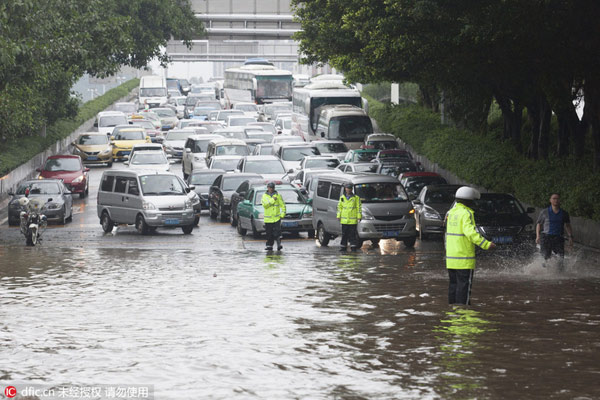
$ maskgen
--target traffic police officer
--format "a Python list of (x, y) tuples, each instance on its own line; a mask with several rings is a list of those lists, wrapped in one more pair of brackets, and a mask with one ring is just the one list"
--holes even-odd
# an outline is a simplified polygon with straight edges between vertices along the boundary
[(277, 242), (277, 249), (280, 250), (284, 247), (281, 244), (281, 220), (286, 214), (286, 209), (285, 204), (280, 194), (275, 191), (275, 183), (270, 181), (267, 185), (267, 192), (264, 193), (261, 200), (262, 205), (264, 208), (264, 220), (267, 240), (265, 250), (273, 250), (273, 246), (275, 239)]
[(340, 251), (346, 251), (348, 242), (349, 240), (352, 251), (357, 251), (358, 247), (358, 240), (357, 225), (362, 217), (362, 206), (360, 197), (353, 193), (353, 185), (350, 183), (344, 183), (344, 191), (339, 200), (337, 208), (337, 218), (340, 222), (342, 226), (342, 236), (340, 246)]
[(447, 214), (445, 243), (446, 241), (446, 264), (449, 275), (449, 303), (466, 305), (470, 304), (470, 297), (473, 274), (475, 266), (475, 245), (487, 250), (495, 248), (495, 244), (482, 237), (476, 230), (473, 207), (474, 201), (480, 198), (480, 193), (471, 187), (463, 186), (458, 189), (455, 195), (456, 202), (454, 206)]

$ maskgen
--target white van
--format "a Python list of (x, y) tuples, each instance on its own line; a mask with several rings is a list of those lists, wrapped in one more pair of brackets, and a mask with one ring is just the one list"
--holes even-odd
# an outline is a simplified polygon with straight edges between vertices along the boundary
[(317, 232), (317, 239), (322, 246), (327, 246), (330, 240), (342, 234), (342, 228), (337, 216), (337, 206), (345, 183), (353, 184), (355, 194), (361, 198), (362, 206), (362, 220), (358, 223), (357, 230), (360, 244), (365, 240), (370, 240), (374, 245), (378, 243), (380, 239), (395, 239), (403, 242), (406, 247), (413, 247), (416, 240), (416, 225), (414, 215), (414, 209), (405, 190), (396, 178), (389, 176), (370, 174), (347, 174), (336, 173), (317, 176), (316, 189), (312, 197), (313, 201), (313, 226)]
[(166, 80), (164, 77), (152, 75), (148, 76), (143, 76), (140, 78), (139, 95), (139, 105), (140, 109), (144, 109), (146, 104), (151, 108), (158, 107), (163, 104), (166, 104), (168, 100), (168, 94)]
[(119, 125), (129, 125), (128, 121), (127, 116), (124, 112), (118, 111), (102, 111), (97, 114), (96, 119), (94, 125), (98, 130), (99, 133), (103, 133), (109, 136), (113, 133), (114, 128)]
[(173, 228), (180, 227), (185, 234), (190, 234), (195, 226), (195, 216), (192, 202), (188, 196), (189, 192), (194, 190), (193, 186), (188, 187), (179, 177), (174, 174), (166, 172), (135, 170), (108, 170), (103, 172), (97, 198), (97, 213), (104, 232), (109, 233), (116, 224), (134, 224), (138, 232), (142, 234), (149, 234), (159, 227)]
[(206, 152), (206, 164), (210, 165), (211, 158), (214, 156), (237, 156), (241, 157), (244, 156), (249, 155), (249, 150), (247, 144), (243, 140), (231, 138), (223, 138), (219, 139), (214, 139), (209, 142)]
[(374, 133), (374, 121), (369, 117), (364, 109), (351, 105), (329, 105), (321, 107), (315, 131), (315, 137), (310, 140), (317, 140), (321, 139), (330, 140), (341, 140), (351, 149), (358, 149), (363, 143), (366, 136)]

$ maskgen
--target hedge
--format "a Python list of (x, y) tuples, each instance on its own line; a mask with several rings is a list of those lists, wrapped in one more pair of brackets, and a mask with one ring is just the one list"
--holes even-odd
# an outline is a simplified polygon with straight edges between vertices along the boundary
[(46, 138), (38, 135), (22, 137), (0, 144), (0, 176), (4, 176), (12, 170), (33, 158), (37, 154), (52, 146), (56, 142), (68, 136), (77, 129), (86, 121), (96, 116), (97, 113), (107, 108), (114, 103), (128, 94), (139, 85), (139, 79), (136, 78), (128, 81), (108, 91), (103, 95), (81, 105), (77, 115), (72, 119), (68, 119), (60, 120), (46, 129)]
[(546, 207), (551, 193), (556, 191), (561, 194), (561, 205), (573, 215), (600, 221), (600, 174), (592, 172), (590, 159), (578, 160), (573, 158), (533, 161), (515, 151), (510, 143), (501, 141), (494, 133), (478, 134), (441, 124), (439, 115), (416, 105), (385, 105), (369, 97), (370, 114), (377, 122), (382, 131), (394, 134), (413, 147), (415, 151), (466, 181), (486, 188), (491, 191), (511, 193), (524, 203), (539, 207)]

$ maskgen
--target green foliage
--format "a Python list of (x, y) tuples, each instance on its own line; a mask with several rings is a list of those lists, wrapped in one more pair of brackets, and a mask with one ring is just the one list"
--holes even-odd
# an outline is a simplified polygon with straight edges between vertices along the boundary
[(493, 191), (512, 193), (523, 202), (538, 207), (547, 206), (550, 193), (554, 191), (561, 193), (562, 204), (572, 215), (589, 218), (600, 222), (600, 174), (593, 174), (589, 160), (583, 160), (572, 157), (566, 160), (554, 158), (547, 161), (533, 161), (516, 152), (509, 142), (500, 142), (492, 135), (476, 136), (471, 132), (440, 124), (440, 116), (416, 105), (392, 106), (384, 105), (368, 97), (370, 104), (370, 115), (377, 120), (382, 131), (393, 133), (412, 146), (415, 151), (466, 181)]
[(139, 79), (133, 79), (117, 87), (108, 91), (103, 95), (80, 106), (75, 118), (65, 119), (61, 119), (46, 128), (46, 137), (42, 137), (37, 135), (31, 136), (16, 137), (2, 144), (0, 148), (0, 176), (3, 176), (20, 165), (28, 161), (37, 154), (52, 146), (55, 142), (68, 136), (85, 122), (95, 117), (98, 112), (103, 111), (118, 100), (126, 96), (135, 88), (139, 85)]

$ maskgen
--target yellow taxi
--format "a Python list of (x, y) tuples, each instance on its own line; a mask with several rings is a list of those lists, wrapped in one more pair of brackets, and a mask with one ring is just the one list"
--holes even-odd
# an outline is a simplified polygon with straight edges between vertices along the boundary
[(112, 147), (108, 137), (106, 134), (97, 132), (84, 132), (86, 133), (81, 133), (75, 141), (71, 143), (72, 147), (72, 154), (80, 156), (84, 164), (91, 164), (106, 163), (110, 168), (113, 162)]
[(126, 128), (119, 131), (116, 135), (111, 137), (112, 152), (113, 160), (125, 160), (129, 155), (134, 144), (151, 143), (151, 138), (146, 133), (145, 128), (132, 126), (131, 128)]

